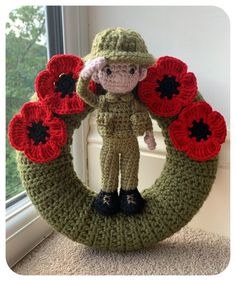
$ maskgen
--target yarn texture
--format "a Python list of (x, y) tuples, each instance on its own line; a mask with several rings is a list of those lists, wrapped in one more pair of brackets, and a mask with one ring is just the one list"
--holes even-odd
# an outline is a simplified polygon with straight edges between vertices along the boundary
[(127, 93), (122, 95), (118, 95), (111, 93), (106, 93), (106, 95), (98, 96), (92, 93), (88, 88), (89, 79), (87, 81), (80, 77), (78, 84), (77, 90), (80, 96), (86, 103), (95, 108), (98, 109), (97, 118), (98, 131), (101, 136), (105, 137), (120, 138), (122, 139), (136, 135), (137, 136), (141, 136), (148, 130), (152, 130), (152, 123), (147, 110), (142, 104), (135, 99), (133, 93)]
[[(67, 125), (68, 142), (62, 149), (60, 156), (51, 162), (41, 164), (32, 162), (21, 152), (17, 153), (18, 166), (23, 184), (33, 203), (43, 218), (56, 230), (73, 240), (98, 249), (117, 251), (129, 251), (151, 246), (173, 234), (189, 222), (203, 204), (210, 191), (216, 175), (218, 158), (202, 162), (195, 161), (186, 156), (185, 152), (177, 151), (169, 137), (168, 128), (174, 117), (165, 118), (152, 115), (152, 117), (162, 129), (167, 151), (166, 163), (160, 177), (149, 187), (142, 192), (142, 196), (146, 201), (143, 213), (132, 216), (126, 216), (120, 212), (114, 216), (106, 217), (99, 215), (91, 206), (96, 194), (77, 177), (73, 167), (70, 146), (72, 142), (72, 134), (75, 128), (79, 128), (82, 121), (92, 109), (88, 106), (85, 111), (77, 115), (62, 116)], [(202, 99), (198, 94), (197, 100)]]
[[(57, 55), (50, 60), (45, 70), (39, 73), (35, 82), (37, 96), (35, 101), (30, 102), (23, 106), (19, 114), (15, 115), (9, 125), (9, 141), (17, 151), (17, 164), (22, 182), (30, 198), (42, 217), (56, 230), (71, 239), (97, 249), (125, 252), (149, 247), (170, 236), (187, 224), (198, 211), (208, 196), (216, 176), (219, 152), (226, 136), (226, 126), (223, 116), (211, 108), (197, 90), (197, 82), (193, 73), (187, 71), (187, 65), (179, 59), (165, 56), (158, 59), (155, 64), (152, 55), (148, 53), (145, 43), (139, 34), (131, 30), (116, 28), (98, 33), (94, 40), (91, 52), (85, 59), (86, 64), (78, 57), (71, 55)], [(98, 109), (97, 114), (98, 131), (103, 139), (103, 146), (101, 150), (102, 189), (99, 194), (95, 193), (78, 178), (73, 167), (71, 149), (73, 131), (80, 127), (82, 120), (95, 109)], [(152, 130), (151, 118), (160, 126), (166, 146), (166, 161), (160, 177), (156, 179), (152, 186), (147, 186), (140, 195), (138, 188), (138, 170), (140, 154), (137, 137), (145, 134), (144, 139), (149, 149), (155, 149), (156, 145)], [(121, 187), (119, 197), (117, 192), (119, 169), (121, 173)], [(107, 94), (100, 94), (98, 80)]]
[(130, 62), (137, 63), (144, 66), (148, 66), (152, 65), (155, 61), (154, 57), (150, 54), (148, 52), (144, 41), (140, 35), (132, 30), (128, 29), (118, 28), (110, 28), (98, 33), (95, 37), (92, 48), (91, 53), (87, 55), (84, 59), (86, 61), (91, 60), (98, 57), (105, 57), (109, 63), (116, 62), (123, 62), (121, 63)]
[(106, 93), (105, 95), (99, 96), (94, 95), (88, 88), (89, 80), (85, 81), (81, 76), (78, 83), (77, 90), (80, 96), (86, 103), (95, 108), (98, 108), (97, 117), (97, 127), (99, 132), (103, 139), (103, 144), (100, 155), (100, 159), (102, 175), (102, 190), (106, 192), (113, 192), (118, 189), (119, 165), (121, 172), (121, 188), (129, 190), (137, 188), (138, 184), (138, 175), (139, 159), (140, 155), (138, 143), (136, 136), (142, 136), (147, 131), (152, 130), (152, 123), (147, 110), (144, 106), (135, 99), (132, 93), (120, 94)]
[(11, 121), (9, 125), (9, 129), (8, 134), (11, 145), (16, 149), (20, 151), (24, 151), (25, 155), (32, 161), (41, 163), (51, 161), (57, 158), (60, 154), (61, 149), (67, 142), (67, 136), (66, 123), (62, 120), (54, 116), (50, 110), (39, 102), (29, 102), (25, 103), (20, 112), (20, 114), (16, 114)]
[[(119, 173), (119, 167), (121, 172), (121, 188), (129, 190), (134, 189), (138, 186), (138, 175), (139, 161), (140, 155), (138, 142), (136, 137), (128, 137), (130, 138), (120, 139), (113, 138), (106, 139), (108, 138), (103, 139), (103, 144), (100, 155), (100, 159), (102, 175), (102, 190), (107, 192), (111, 192), (116, 191), (119, 185), (118, 183)], [(120, 159), (120, 165), (118, 164)]]
[(76, 83), (79, 76), (79, 73), (82, 68), (84, 64), (80, 58), (73, 55), (56, 55), (47, 63), (47, 69), (40, 72), (37, 76), (35, 80), (35, 86), (36, 92), (40, 101), (44, 103), (50, 110), (60, 115), (63, 114), (73, 114), (82, 112), (84, 109), (84, 104), (81, 100), (76, 93)]
[(174, 116), (179, 113), (183, 106), (185, 106), (189, 104), (193, 101), (197, 94), (197, 83), (195, 75), (191, 72), (187, 72), (187, 65), (179, 59), (172, 57), (166, 56), (158, 59), (154, 66), (149, 67), (146, 79), (145, 79), (139, 83), (139, 97), (142, 102), (147, 105), (147, 106), (152, 113), (165, 117)]

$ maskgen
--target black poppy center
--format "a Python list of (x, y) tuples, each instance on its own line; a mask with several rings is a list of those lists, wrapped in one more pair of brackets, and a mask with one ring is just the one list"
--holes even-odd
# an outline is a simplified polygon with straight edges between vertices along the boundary
[(43, 121), (39, 121), (38, 123), (34, 122), (32, 122), (32, 125), (27, 127), (29, 134), (28, 133), (29, 138), (30, 138), (34, 140), (34, 144), (37, 145), (41, 142), (41, 143), (45, 144), (47, 140), (46, 138), (50, 136), (48, 132), (49, 128), (48, 126), (43, 126)]
[(68, 96), (71, 97), (73, 96), (73, 92), (75, 91), (75, 87), (76, 81), (77, 80), (73, 79), (72, 74), (62, 74), (61, 76), (60, 74), (59, 80), (56, 82), (55, 83), (56, 89), (55, 87), (55, 92), (61, 92), (61, 98), (65, 98), (66, 95), (70, 95)]
[(192, 127), (187, 130), (189, 130), (191, 134), (188, 136), (191, 138), (195, 137), (198, 142), (203, 139), (203, 140), (207, 140), (210, 135), (212, 134), (209, 128), (208, 124), (204, 123), (202, 117), (198, 123), (195, 119), (193, 122), (193, 126)]
[(163, 79), (162, 80), (158, 80), (155, 82), (157, 82), (159, 87), (156, 88), (156, 92), (159, 92), (160, 94), (160, 98), (168, 97), (166, 98), (171, 99), (173, 98), (173, 94), (174, 95), (180, 94), (179, 93), (178, 87), (180, 86), (180, 83), (176, 81), (176, 77), (175, 76), (171, 76), (165, 75)]

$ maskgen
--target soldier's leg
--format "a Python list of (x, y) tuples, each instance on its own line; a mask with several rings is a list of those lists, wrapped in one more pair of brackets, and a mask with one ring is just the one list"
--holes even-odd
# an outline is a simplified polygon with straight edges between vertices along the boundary
[(143, 208), (145, 202), (137, 188), (138, 182), (138, 175), (139, 161), (140, 155), (138, 142), (136, 137), (131, 139), (125, 144), (121, 153), (120, 165), (121, 169), (121, 179), (120, 202), (120, 208), (124, 213), (128, 215), (132, 215), (140, 212)]
[(102, 189), (103, 191), (108, 192), (112, 192), (116, 191), (118, 187), (119, 167), (119, 154), (110, 143), (108, 143), (104, 142), (100, 154), (100, 161), (102, 177), (101, 181)]
[(101, 214), (106, 216), (111, 215), (119, 211), (119, 199), (117, 191), (118, 186), (119, 168), (119, 154), (116, 149), (116, 145), (115, 147), (112, 140), (104, 139), (102, 148), (100, 154), (100, 161), (102, 176), (102, 188), (100, 192), (94, 200), (93, 205), (97, 211)]
[(129, 190), (137, 188), (138, 182), (138, 173), (139, 165), (140, 153), (137, 138), (135, 137), (133, 138), (126, 141), (128, 142), (124, 142), (123, 148), (121, 152), (120, 164), (121, 176), (121, 188), (124, 190)]

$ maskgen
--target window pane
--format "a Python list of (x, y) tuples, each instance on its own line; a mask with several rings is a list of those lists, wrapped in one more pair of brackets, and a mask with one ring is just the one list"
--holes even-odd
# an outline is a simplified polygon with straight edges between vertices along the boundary
[[(23, 6), (12, 11), (9, 16), (6, 26), (6, 122), (7, 128), (10, 121), (14, 114), (18, 113), (22, 105), (30, 99), (34, 92), (34, 81), (36, 76), (40, 70), (44, 69), (47, 62), (47, 49), (45, 21), (45, 7), (41, 6)], [(6, 133), (6, 201), (24, 190), (19, 177), (15, 160), (16, 154), (15, 150), (11, 148)]]

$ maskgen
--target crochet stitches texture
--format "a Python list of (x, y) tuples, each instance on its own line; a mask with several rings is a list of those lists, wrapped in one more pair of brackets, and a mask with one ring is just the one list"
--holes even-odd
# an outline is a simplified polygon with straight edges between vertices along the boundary
[(152, 65), (155, 61), (154, 57), (148, 53), (147, 48), (144, 41), (140, 35), (134, 31), (129, 29), (117, 28), (110, 28), (98, 33), (94, 39), (92, 48), (91, 53), (87, 55), (84, 59), (86, 61), (91, 60), (98, 57), (105, 57), (108, 59), (108, 63), (113, 62), (111, 61), (126, 63), (124, 62), (133, 63), (137, 63), (137, 61), (139, 65), (147, 66)]
[[(28, 159), (22, 151), (17, 153), (18, 166), (23, 184), (33, 203), (43, 218), (56, 230), (73, 240), (95, 248), (116, 251), (129, 251), (151, 246), (173, 234), (190, 221), (200, 208), (207, 197), (215, 179), (218, 161), (217, 155), (226, 135), (226, 127), (223, 117), (212, 109), (207, 103), (198, 101), (203, 99), (197, 91), (197, 85), (195, 76), (187, 71), (187, 65), (179, 60), (171, 57), (161, 57), (156, 64), (148, 68), (147, 79), (140, 82), (138, 89), (138, 95), (141, 101), (147, 108), (151, 116), (158, 124), (162, 131), (167, 151), (165, 166), (159, 178), (141, 193), (146, 202), (142, 213), (138, 213), (134, 216), (127, 216), (121, 212), (111, 216), (101, 216), (92, 206), (96, 194), (77, 177), (73, 168), (71, 150), (73, 130), (80, 127), (81, 122), (96, 106), (106, 98), (93, 94), (87, 95), (85, 108), (75, 91), (75, 81), (82, 66), (81, 61), (72, 56), (66, 57), (60, 56), (52, 60), (47, 66), (47, 70), (41, 72), (36, 80), (36, 90), (40, 100), (64, 121), (66, 130), (63, 135), (66, 136), (67, 142), (60, 150), (60, 156), (50, 161), (34, 162)], [(92, 50), (87, 59), (105, 56), (108, 62), (134, 63), (140, 66), (148, 66), (154, 63), (153, 57), (148, 53), (144, 42), (138, 34), (129, 30), (119, 28), (104, 31), (98, 34), (95, 39)], [(133, 128), (129, 130), (130, 122), (121, 122), (125, 130), (121, 134), (120, 118), (116, 128), (110, 118), (109, 111), (106, 116), (101, 111), (99, 129), (106, 142), (108, 134), (115, 135), (115, 147), (119, 148), (116, 142), (116, 138), (123, 138), (132, 131), (133, 138), (151, 128), (150, 117), (140, 109), (130, 118)], [(39, 140), (44, 142), (49, 136), (44, 132), (50, 130), (50, 123), (45, 126), (38, 122), (40, 129), (43, 134)], [(80, 93), (86, 93), (88, 82), (83, 82), (80, 78), (78, 89)], [(67, 93), (62, 85), (67, 78), (72, 82)], [(56, 82), (52, 76), (56, 60), (58, 64)], [(26, 140), (32, 137), (36, 138), (33, 132), (26, 136)], [(18, 144), (18, 138), (12, 138), (14, 144)], [(128, 181), (129, 176), (125, 175), (123, 181)], [(25, 120), (22, 113), (19, 120)], [(106, 123), (110, 122), (110, 126), (102, 126)], [(59, 102), (59, 109), (58, 102), (54, 102), (55, 96)], [(195, 115), (202, 118), (195, 120)], [(32, 130), (37, 126), (32, 123)], [(135, 174), (130, 169), (128, 173)], [(74, 73), (70, 73), (71, 66)], [(17, 124), (15, 120), (11, 125)], [(118, 167), (114, 167), (115, 173)]]
[[(50, 162), (40, 164), (33, 162), (26, 158), (22, 152), (17, 153), (18, 166), (23, 183), (32, 201), (44, 219), (55, 229), (73, 240), (95, 248), (116, 251), (124, 251), (135, 250), (150, 246), (170, 236), (188, 223), (197, 212), (209, 194), (216, 175), (218, 158), (202, 162), (194, 161), (187, 157), (185, 153), (176, 150), (169, 137), (168, 127), (175, 117), (165, 118), (151, 115), (160, 127), (165, 141), (167, 151), (166, 162), (160, 177), (156, 180), (152, 186), (145, 189), (141, 195), (147, 202), (143, 213), (128, 217), (121, 213), (108, 217), (101, 216), (91, 206), (96, 194), (89, 189), (77, 176), (73, 168), (70, 146), (72, 142), (72, 135), (75, 128), (79, 128), (81, 122), (93, 109), (88, 106), (82, 114), (62, 117), (67, 125), (68, 142), (62, 149), (60, 157)], [(198, 94), (197, 100), (202, 99)]]
[(88, 88), (89, 79), (85, 80), (80, 77), (78, 84), (77, 91), (82, 99), (88, 104), (98, 109), (97, 116), (97, 123), (98, 131), (103, 139), (103, 144), (100, 155), (100, 159), (102, 175), (102, 190), (106, 192), (112, 192), (118, 190), (118, 185), (119, 169), (121, 172), (121, 188), (125, 190), (129, 190), (137, 188), (138, 184), (138, 172), (140, 152), (136, 136), (142, 136), (147, 131), (152, 131), (152, 123), (147, 110), (144, 106), (135, 99), (132, 93), (120, 94), (106, 93), (105, 95), (99, 96), (94, 95)]

